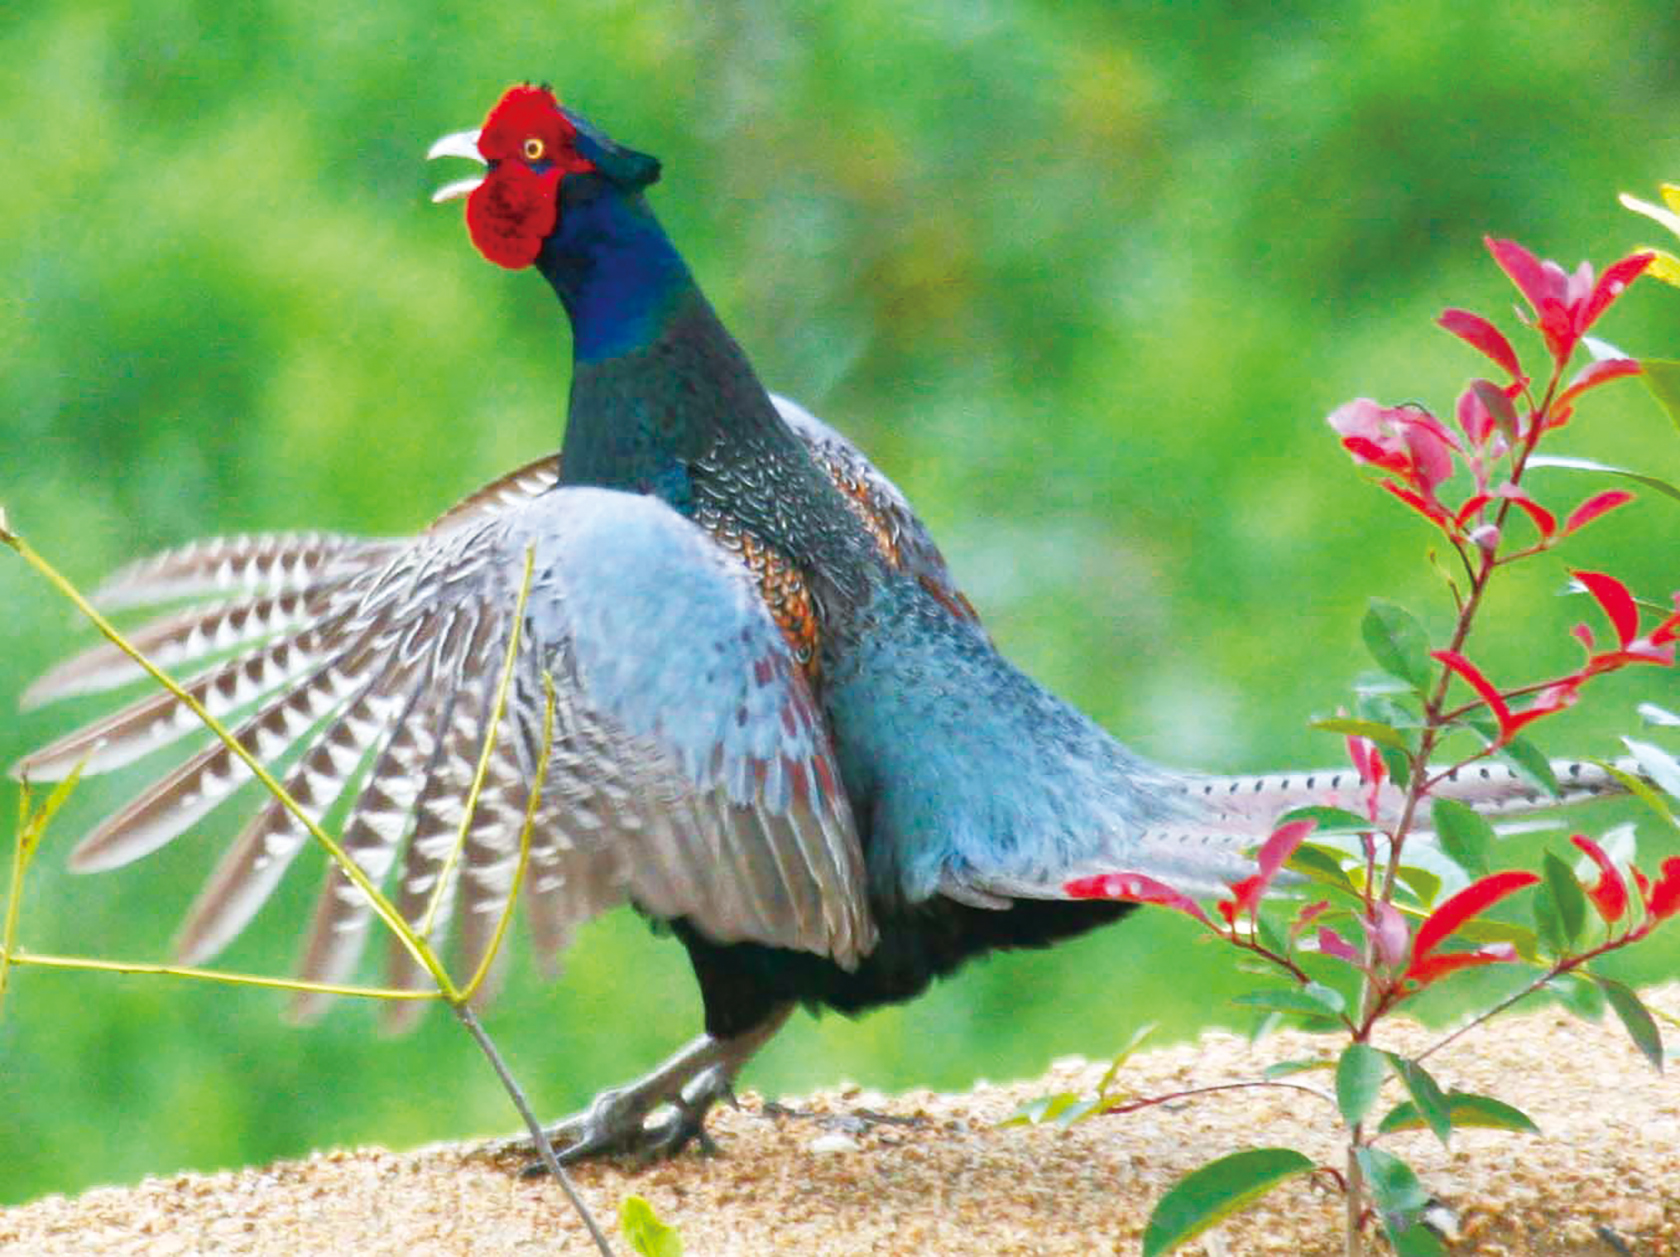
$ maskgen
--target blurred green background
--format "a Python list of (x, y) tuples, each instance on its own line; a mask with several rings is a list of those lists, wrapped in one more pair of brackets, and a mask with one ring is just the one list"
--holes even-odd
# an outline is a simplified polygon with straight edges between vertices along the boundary
[[(557, 446), (570, 350), (559, 307), (540, 279), (492, 269), (466, 243), (459, 206), (431, 207), (428, 191), (457, 173), (421, 161), (434, 136), (474, 124), (509, 81), (541, 77), (615, 136), (666, 160), (654, 204), (766, 380), (854, 436), (914, 499), (1005, 650), (1147, 755), (1187, 767), (1257, 770), (1339, 758), (1339, 741), (1307, 730), (1365, 666), (1357, 625), (1368, 596), (1384, 592), (1445, 623), (1421, 524), (1361, 481), (1322, 423), (1327, 411), (1358, 393), (1444, 408), (1482, 361), (1430, 324), (1443, 305), (1468, 305), (1500, 320), (1530, 355), (1481, 235), (1513, 235), (1543, 255), (1602, 265), (1656, 234), (1614, 200), (1680, 177), (1680, 31), (1670, 3), (1197, 5), (958, 3), (385, 6), (379, 15), (305, 0), (264, 3), (38, 3), (0, 23), (0, 127), (11, 153), (0, 211), (0, 502), (30, 541), (85, 585), (126, 559), (206, 533), (302, 528), (406, 533), (482, 481)], [(514, 1118), (474, 1048), (442, 1012), (407, 1039), (382, 1038), (370, 1007), (343, 1002), (313, 1029), (280, 1023), (281, 996), (165, 980), (19, 971), (0, 1024), (0, 1202), (155, 1172), (246, 1163), (339, 1143), (414, 1143), (511, 1129)], [(1236, 1017), (1230, 959), (1166, 918), (1136, 921), (1042, 955), (993, 958), (912, 1005), (855, 1021), (799, 1016), (750, 1069), (745, 1084), (777, 1094), (851, 1079), (889, 1089), (1035, 1074), (1056, 1055), (1111, 1052), (1145, 1019), (1171, 1039)], [(555, 1115), (646, 1066), (697, 1030), (698, 1003), (681, 949), (621, 913), (588, 929), (551, 987), (522, 958), (489, 1024), (543, 1111)], [(140, 783), (137, 771), (82, 788), (33, 873), (21, 939), (36, 950), (158, 959), (239, 807), (142, 865), (90, 879), (63, 872), (68, 845)], [(1472, 651), (1501, 680), (1572, 663), (1561, 559), (1511, 580)], [(0, 703), (89, 634), (21, 563), (0, 555)], [(1648, 500), (1596, 526), (1568, 555), (1660, 597), (1677, 584), (1674, 504)], [(1675, 475), (1676, 435), (1636, 384), (1598, 394), (1557, 448)], [(1596, 706), (1543, 727), (1548, 750), (1609, 754), (1640, 698), (1677, 702), (1675, 677), (1649, 671), (1608, 680)], [(276, 973), (289, 966), (320, 869), (311, 852), (226, 963)], [(1680, 357), (1680, 293), (1641, 283), (1599, 330), (1631, 352)], [(0, 762), (47, 740), (98, 703), (0, 720)], [(1675, 970), (1674, 945), (1629, 957), (1619, 972), (1646, 981)], [(1595, 485), (1561, 477), (1534, 483), (1566, 509)]]

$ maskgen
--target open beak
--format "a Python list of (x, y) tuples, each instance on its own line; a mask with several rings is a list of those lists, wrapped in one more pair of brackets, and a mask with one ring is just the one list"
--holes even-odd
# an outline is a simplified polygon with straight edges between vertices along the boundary
[[(478, 148), (479, 133), (477, 129), (450, 134), (442, 137), (432, 144), (426, 153), (427, 161), (443, 157), (467, 158), (481, 165), (487, 165)], [(484, 176), (480, 175), (452, 182), (436, 190), (430, 198), (435, 204), (467, 196), (482, 184)]]

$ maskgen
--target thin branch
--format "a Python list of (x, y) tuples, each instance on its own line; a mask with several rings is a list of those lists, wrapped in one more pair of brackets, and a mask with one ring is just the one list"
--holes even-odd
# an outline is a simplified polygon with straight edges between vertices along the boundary
[(117, 961), (39, 953), (8, 947), (0, 956), (0, 963), (64, 970), (79, 970), (123, 974), (177, 977), (212, 981), (228, 984), (298, 992), (370, 998), (422, 1001), (443, 999), (443, 992), (436, 990), (404, 990), (313, 982), (300, 979), (225, 971), (190, 966), (148, 962)]
[(485, 980), (491, 965), (503, 942), (529, 862), (530, 840), (541, 798), (541, 791), (552, 749), (553, 726), (557, 699), (551, 674), (545, 671), (543, 675), (545, 691), (545, 711), (542, 743), (520, 833), (520, 850), (507, 901), (504, 905), (491, 941), (477, 969), (463, 989), (462, 998), (470, 1000)]
[(543, 1165), (560, 1185), (587, 1228), (599, 1252), (606, 1257), (613, 1257), (610, 1244), (557, 1157), (525, 1095), (507, 1067), (495, 1045), (469, 1006), (464, 1002), (454, 1002), (451, 1006), (455, 1014), (480, 1047), (518, 1110), (530, 1133)]
[(1326, 1091), (1303, 1084), (1278, 1080), (1251, 1080), (1189, 1088), (1120, 1103), (1100, 1109), (1103, 1114), (1123, 1114), (1185, 1098), (1194, 1098), (1211, 1093), (1235, 1090), (1262, 1088), (1285, 1089), (1305, 1093), (1334, 1106), (1336, 1099)]
[(495, 749), (498, 729), (505, 714), (507, 697), (518, 655), (524, 612), (534, 574), (534, 545), (526, 548), (524, 572), (515, 608), (502, 670), (479, 758), (466, 800), (455, 841), (438, 873), (436, 884), (416, 932), (423, 938), (429, 938), (442, 901), (453, 877), (476, 815), (476, 809)]
[(29, 781), (21, 782), (19, 798), (19, 816), (3, 925), (0, 929), (0, 1011), (2, 1011), (15, 949), (16, 932), (21, 908), (23, 880), (30, 860), (32, 840), (29, 809), (30, 795)]

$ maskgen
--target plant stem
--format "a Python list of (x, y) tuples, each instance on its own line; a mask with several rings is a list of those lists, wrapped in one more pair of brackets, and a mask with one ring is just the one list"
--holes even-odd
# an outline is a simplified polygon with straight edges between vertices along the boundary
[(1323, 1090), (1303, 1084), (1271, 1079), (1262, 1079), (1194, 1087), (1118, 1103), (1100, 1110), (1105, 1114), (1123, 1114), (1185, 1098), (1192, 1098), (1223, 1091), (1263, 1088), (1287, 1089), (1310, 1095), (1333, 1106), (1336, 1102), (1334, 1096)]
[(1360, 1144), (1361, 1125), (1354, 1125), (1346, 1150), (1346, 1171), (1344, 1257), (1361, 1257), (1360, 1222), (1363, 1215), (1363, 1201), (1365, 1187), (1357, 1153)]
[(605, 1257), (612, 1257), (611, 1246), (556, 1155), (524, 1093), (512, 1075), (492, 1040), (468, 1004), (461, 1001), (451, 1003), (451, 1008), (485, 1055), (529, 1130), (541, 1161), (547, 1170), (560, 1185), (589, 1232), (599, 1252)]

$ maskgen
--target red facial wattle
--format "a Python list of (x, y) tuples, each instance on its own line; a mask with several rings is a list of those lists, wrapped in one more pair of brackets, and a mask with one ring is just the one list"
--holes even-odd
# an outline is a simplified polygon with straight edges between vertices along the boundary
[(471, 240), (486, 259), (508, 269), (523, 269), (535, 261), (545, 239), (553, 232), (558, 218), (557, 192), (560, 176), (558, 168), (539, 174), (519, 162), (508, 161), (493, 169), (467, 200), (466, 219)]
[(485, 259), (511, 270), (531, 265), (558, 224), (560, 183), (566, 175), (595, 169), (594, 164), (577, 152), (577, 131), (550, 90), (521, 84), (508, 90), (487, 116), (478, 140), (478, 149), (489, 168), (481, 184), (469, 195), (466, 215), (470, 237)]

